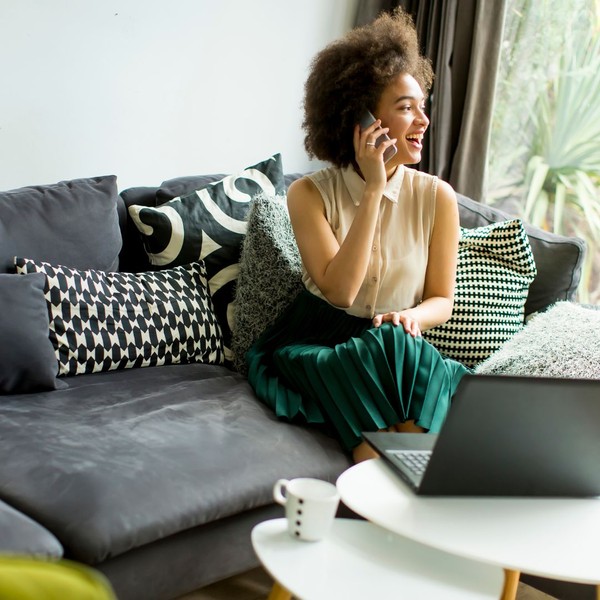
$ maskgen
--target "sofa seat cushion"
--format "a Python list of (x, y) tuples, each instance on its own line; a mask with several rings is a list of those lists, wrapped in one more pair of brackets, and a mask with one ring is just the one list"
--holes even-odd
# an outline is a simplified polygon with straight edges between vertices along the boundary
[(4, 502), (0, 501), (0, 554), (7, 554), (18, 555), (22, 554), (43, 557), (60, 558), (64, 552), (60, 543), (52, 533), (27, 516), (16, 510)]
[(35, 394), (4, 397), (0, 407), (0, 453), (4, 458), (0, 473), (0, 497), (52, 531), (62, 543), (67, 557), (93, 564), (176, 533), (272, 502), (272, 486), (279, 477), (312, 476), (333, 481), (351, 463), (335, 441), (317, 431), (277, 421), (270, 410), (257, 401), (246, 379), (224, 367), (201, 364), (185, 364), (83, 375), (69, 378), (69, 389)]

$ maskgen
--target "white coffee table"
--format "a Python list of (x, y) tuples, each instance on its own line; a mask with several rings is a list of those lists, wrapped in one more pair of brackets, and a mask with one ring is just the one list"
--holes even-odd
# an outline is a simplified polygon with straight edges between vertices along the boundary
[(396, 535), (366, 521), (347, 519), (336, 519), (327, 537), (319, 542), (305, 542), (292, 538), (287, 531), (286, 520), (282, 518), (263, 522), (254, 527), (252, 534), (252, 544), (260, 561), (276, 582), (268, 600), (289, 600), (292, 596), (305, 600), (328, 600), (340, 598), (347, 600), (384, 600), (393, 598), (451, 600), (499, 599), (505, 578), (501, 568), (461, 558)]
[(416, 496), (381, 459), (372, 459), (351, 467), (338, 478), (337, 486), (343, 501), (348, 507), (368, 520), (396, 533), (429, 546), (464, 557), (500, 566), (517, 576), (520, 571), (538, 576), (596, 585), (600, 584), (600, 499), (512, 498), (437, 498)]

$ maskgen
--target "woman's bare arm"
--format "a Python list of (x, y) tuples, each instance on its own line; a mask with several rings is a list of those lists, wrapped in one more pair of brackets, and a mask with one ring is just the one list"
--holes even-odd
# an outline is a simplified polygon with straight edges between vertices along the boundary
[(452, 314), (457, 261), (458, 241), (460, 232), (458, 210), (455, 192), (448, 183), (438, 180), (435, 220), (431, 241), (422, 302), (415, 307), (405, 310), (376, 316), (373, 320), (373, 325), (378, 326), (383, 322), (390, 321), (396, 324), (402, 324), (407, 332), (419, 336), (421, 332), (446, 322)]
[(291, 222), (303, 263), (309, 275), (330, 303), (336, 306), (345, 308), (351, 306), (362, 285), (367, 269), (381, 200), (387, 177), (382, 156), (385, 149), (397, 140), (381, 144), (377, 149), (367, 146), (367, 141), (376, 139), (383, 132), (388, 132), (387, 128), (381, 128), (379, 120), (363, 131), (357, 126), (353, 135), (357, 160), (366, 182), (362, 198), (353, 222), (342, 244), (339, 244), (327, 220), (321, 195), (312, 182), (307, 177), (296, 181), (289, 187), (287, 199)]

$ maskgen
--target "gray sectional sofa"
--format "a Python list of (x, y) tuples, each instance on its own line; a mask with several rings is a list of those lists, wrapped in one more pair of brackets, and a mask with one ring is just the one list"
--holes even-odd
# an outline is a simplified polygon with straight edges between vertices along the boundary
[[(56, 357), (48, 339), (48, 319), (43, 276), (14, 274), (14, 256), (85, 271), (130, 273), (156, 271), (127, 206), (154, 207), (222, 180), (222, 174), (179, 178), (165, 182), (160, 188), (144, 187), (126, 189), (119, 194), (115, 176), (91, 178), (0, 193), (0, 389), (0, 551), (47, 557), (63, 556), (96, 567), (108, 577), (120, 599), (169, 599), (256, 566), (249, 533), (255, 523), (281, 514), (281, 508), (272, 502), (272, 484), (280, 477), (310, 476), (333, 481), (352, 461), (325, 430), (280, 421), (256, 399), (244, 376), (211, 354), (208, 362), (186, 357), (176, 364), (134, 363), (125, 368), (56, 376)], [(580, 239), (562, 238), (529, 227), (528, 232), (538, 269), (525, 309), (530, 313), (574, 296), (580, 274), (584, 248)], [(461, 223), (470, 229), (504, 219), (506, 215), (460, 196)], [(280, 194), (297, 175), (286, 175)]]

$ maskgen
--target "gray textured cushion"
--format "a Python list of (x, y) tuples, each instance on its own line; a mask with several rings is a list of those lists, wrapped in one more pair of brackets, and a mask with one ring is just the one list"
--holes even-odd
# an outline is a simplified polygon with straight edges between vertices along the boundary
[(27, 187), (0, 193), (0, 272), (13, 272), (13, 256), (25, 256), (29, 258), (81, 269), (118, 270), (118, 256), (121, 246), (121, 237), (117, 207), (118, 190), (115, 175), (94, 178), (71, 180), (49, 185)]
[[(582, 239), (557, 235), (525, 223), (525, 227), (536, 263), (537, 274), (530, 287), (525, 307), (525, 314), (528, 315), (546, 308), (557, 301), (573, 299), (581, 278), (585, 249), (585, 243)], [(475, 201), (457, 193), (461, 227), (474, 228), (513, 218), (515, 216)]]
[(272, 196), (261, 194), (254, 198), (249, 212), (247, 233), (243, 244), (240, 262), (240, 271), (236, 288), (236, 296), (232, 345), (234, 367), (241, 372), (246, 373), (245, 354), (260, 335), (283, 311), (303, 287), (301, 261), (291, 226), (284, 195)]
[(45, 277), (42, 273), (23, 276), (14, 274), (0, 274), (0, 394), (32, 392), (43, 390), (52, 390), (58, 387), (66, 387), (65, 383), (56, 379), (58, 371), (58, 363), (49, 335), (49, 317), (44, 292)]
[(477, 373), (490, 374), (505, 374), (529, 376), (600, 379), (600, 310), (594, 310), (569, 302), (558, 302), (547, 311), (532, 317), (524, 329), (518, 333), (499, 350), (477, 368)]
[(351, 463), (335, 440), (310, 429), (279, 422), (270, 409), (259, 403), (245, 378), (225, 367), (195, 363), (106, 372), (72, 377), (67, 391), (44, 392), (28, 397), (26, 404), (16, 396), (6, 396), (0, 404), (0, 456), (12, 456), (0, 465), (0, 495), (8, 504), (26, 513), (57, 536), (71, 558), (92, 564), (193, 527), (272, 503), (272, 486), (279, 477), (309, 476), (333, 481)]
[(63, 549), (60, 543), (52, 533), (28, 517), (0, 500), (0, 553), (34, 555), (44, 557), (62, 557)]

